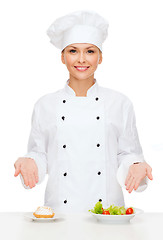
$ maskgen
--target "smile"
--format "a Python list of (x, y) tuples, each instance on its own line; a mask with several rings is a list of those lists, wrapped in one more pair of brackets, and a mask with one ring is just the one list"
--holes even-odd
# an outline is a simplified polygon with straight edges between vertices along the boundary
[(90, 66), (86, 67), (88, 66), (74, 66), (78, 71), (82, 71), (82, 72), (87, 70), (89, 67)]

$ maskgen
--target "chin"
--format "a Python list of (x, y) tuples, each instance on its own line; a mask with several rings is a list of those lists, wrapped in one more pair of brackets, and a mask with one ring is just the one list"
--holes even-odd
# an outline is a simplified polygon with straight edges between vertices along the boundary
[[(82, 81), (82, 80), (86, 80), (90, 78), (92, 78), (93, 75), (86, 75), (82, 74), (84, 75), (80, 74), (79, 75), (75, 75), (73, 76), (74, 78)], [(93, 76), (93, 78), (94, 78), (94, 77)]]

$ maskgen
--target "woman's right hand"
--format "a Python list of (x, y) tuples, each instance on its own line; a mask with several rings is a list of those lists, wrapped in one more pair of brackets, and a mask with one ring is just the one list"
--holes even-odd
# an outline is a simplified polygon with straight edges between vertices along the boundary
[(24, 182), (24, 184), (28, 187), (32, 188), (36, 186), (36, 183), (38, 183), (38, 170), (37, 166), (35, 162), (32, 158), (26, 158), (21, 157), (23, 158), (18, 158), (14, 165), (15, 169), (15, 173), (14, 176), (16, 177), (20, 174), (22, 175)]

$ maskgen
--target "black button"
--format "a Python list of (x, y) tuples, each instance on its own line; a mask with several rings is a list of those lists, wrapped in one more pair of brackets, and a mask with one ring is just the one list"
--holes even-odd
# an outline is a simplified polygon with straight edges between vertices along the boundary
[(95, 118), (98, 120), (101, 118), (98, 116)]
[(99, 202), (102, 202), (102, 199), (99, 199)]
[(100, 99), (97, 97), (94, 99), (97, 101)]
[(62, 175), (67, 176), (67, 173), (66, 172)]
[(62, 120), (66, 119), (64, 118), (66, 117), (62, 116)]
[(66, 100), (63, 100), (63, 103), (66, 103)]
[(66, 145), (63, 145), (63, 148), (66, 148)]
[(99, 170), (98, 175), (101, 175), (101, 172)]
[(97, 147), (100, 147), (100, 144), (97, 144)]
[(67, 202), (67, 200), (64, 200), (65, 205)]

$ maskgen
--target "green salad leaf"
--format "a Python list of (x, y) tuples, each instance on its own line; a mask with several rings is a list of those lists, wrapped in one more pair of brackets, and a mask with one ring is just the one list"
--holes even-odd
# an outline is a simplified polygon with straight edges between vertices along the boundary
[(95, 205), (94, 209), (88, 210), (91, 211), (93, 213), (98, 214), (102, 214), (103, 212), (103, 211), (107, 210), (105, 211), (109, 211), (110, 215), (126, 215), (126, 211), (127, 209), (123, 206), (115, 206), (114, 204), (109, 207), (105, 209), (104, 209), (102, 204), (101, 202), (97, 202)]
[(112, 205), (108, 208), (107, 209), (110, 213), (110, 215), (119, 215), (126, 214), (126, 210), (124, 206), (119, 207), (117, 206)]
[(102, 202), (97, 202), (95, 205), (94, 209), (88, 210), (92, 212), (92, 213), (101, 214), (103, 213), (103, 208), (102, 210), (103, 207), (101, 203)]

